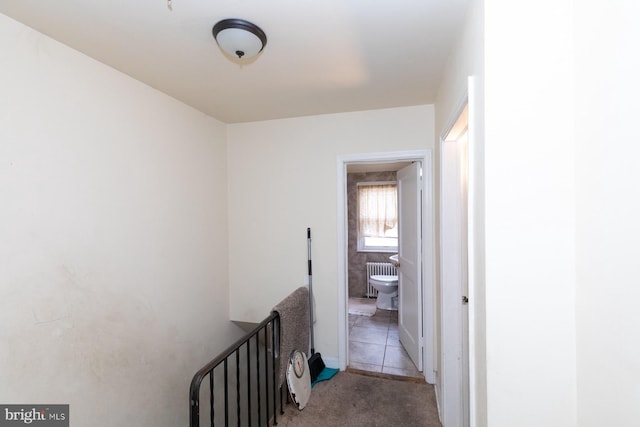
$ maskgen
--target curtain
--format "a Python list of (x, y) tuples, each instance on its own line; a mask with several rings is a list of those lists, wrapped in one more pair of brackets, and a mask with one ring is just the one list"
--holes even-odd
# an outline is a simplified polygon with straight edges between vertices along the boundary
[(362, 185), (358, 187), (359, 211), (359, 229), (361, 237), (385, 237), (387, 231), (396, 227), (397, 221), (397, 186), (394, 184), (384, 184), (380, 185)]

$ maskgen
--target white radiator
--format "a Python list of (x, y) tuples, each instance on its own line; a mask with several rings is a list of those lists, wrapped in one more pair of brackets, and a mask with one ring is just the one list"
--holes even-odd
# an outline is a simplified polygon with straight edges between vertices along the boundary
[(397, 269), (392, 263), (388, 262), (366, 262), (366, 297), (376, 297), (378, 292), (370, 283), (370, 277), (373, 275), (397, 275)]

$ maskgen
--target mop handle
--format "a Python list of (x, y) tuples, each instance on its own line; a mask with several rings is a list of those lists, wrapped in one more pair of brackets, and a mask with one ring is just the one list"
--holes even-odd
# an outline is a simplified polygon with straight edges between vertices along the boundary
[(309, 292), (309, 304), (310, 334), (311, 352), (312, 356), (315, 352), (314, 345), (313, 306), (313, 299), (312, 276), (312, 272), (311, 249), (311, 229), (307, 228), (308, 254), (308, 270)]
[(308, 249), (308, 272), (310, 283), (311, 281), (312, 271), (311, 250), (311, 232), (310, 228), (307, 228)]

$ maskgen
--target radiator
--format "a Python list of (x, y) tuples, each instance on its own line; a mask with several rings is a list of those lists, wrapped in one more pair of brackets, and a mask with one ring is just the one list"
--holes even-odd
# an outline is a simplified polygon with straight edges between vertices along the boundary
[(392, 263), (388, 262), (366, 262), (366, 297), (376, 297), (378, 292), (370, 283), (370, 277), (373, 275), (397, 275), (397, 269)]

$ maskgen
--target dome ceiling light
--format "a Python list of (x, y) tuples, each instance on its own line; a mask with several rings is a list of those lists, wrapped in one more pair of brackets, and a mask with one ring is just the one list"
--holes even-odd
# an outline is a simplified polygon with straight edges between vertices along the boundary
[(264, 48), (267, 42), (267, 37), (263, 30), (254, 24), (245, 20), (239, 19), (225, 19), (216, 23), (212, 29), (213, 36), (221, 49), (228, 54), (241, 60), (245, 60), (253, 57), (259, 54)]

